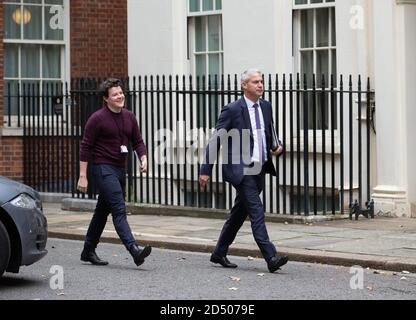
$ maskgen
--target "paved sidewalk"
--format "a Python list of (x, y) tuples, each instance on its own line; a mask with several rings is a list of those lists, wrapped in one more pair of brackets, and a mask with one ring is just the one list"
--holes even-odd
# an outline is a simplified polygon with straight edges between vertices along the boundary
[[(368, 268), (388, 270), (416, 272), (416, 219), (378, 217), (371, 219), (360, 217), (359, 221), (342, 220), (315, 222), (307, 224), (299, 224), (267, 222), (267, 226), (271, 240), (277, 247), (278, 251), (289, 255), (290, 261), (301, 261), (350, 266), (357, 265)], [(178, 216), (152, 215), (135, 215), (128, 215), (128, 220), (139, 244), (149, 244), (155, 247), (182, 250), (204, 252), (212, 252), (223, 224), (223, 219)], [(93, 213), (61, 210), (61, 203), (48, 203), (44, 202), (44, 213), (48, 218), (49, 238), (59, 238), (83, 240)], [(229, 255), (260, 257), (260, 252), (252, 236), (249, 221), (246, 221), (238, 234), (234, 244), (230, 248)], [(110, 217), (102, 238), (102, 242), (120, 243)]]

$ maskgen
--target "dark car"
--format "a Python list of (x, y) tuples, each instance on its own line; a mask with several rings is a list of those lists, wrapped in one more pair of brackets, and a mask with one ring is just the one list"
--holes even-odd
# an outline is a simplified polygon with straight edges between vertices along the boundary
[(30, 187), (26, 185), (0, 176), (0, 278), (5, 271), (14, 273), (18, 273), (21, 266), (25, 266), (30, 265), (39, 260), (47, 254), (46, 246), (47, 238), (47, 221), (42, 211), (42, 204), (39, 193)]

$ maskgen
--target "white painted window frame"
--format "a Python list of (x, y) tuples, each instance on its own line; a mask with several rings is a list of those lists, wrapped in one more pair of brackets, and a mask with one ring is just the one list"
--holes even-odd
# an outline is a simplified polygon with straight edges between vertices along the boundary
[[(317, 64), (317, 52), (321, 50), (325, 50), (329, 52), (328, 59), (328, 74), (332, 75), (332, 57), (334, 50), (337, 52), (337, 46), (332, 44), (332, 29), (331, 9), (328, 17), (329, 21), (329, 29), (328, 38), (331, 45), (324, 47), (316, 47), (317, 39), (317, 24), (316, 9), (325, 8), (334, 8), (333, 13), (336, 16), (336, 2), (328, 2), (312, 4), (295, 5), (295, 0), (293, 0), (293, 21), (294, 35), (293, 39), (294, 43), (294, 65), (295, 73), (301, 72), (301, 52), (313, 51), (313, 73), (316, 74)], [(313, 10), (313, 47), (309, 48), (301, 48), (301, 26), (300, 11), (303, 10)], [(330, 108), (328, 108), (328, 120), (329, 122), (328, 129), (326, 129), (327, 141), (331, 131), (330, 122), (331, 117)], [(321, 78), (315, 80), (318, 94), (321, 86)], [(317, 133), (318, 139), (322, 140), (321, 136), (322, 130), (317, 128)], [(326, 89), (330, 89), (330, 79), (326, 79)], [(339, 140), (337, 139), (339, 127), (335, 128), (335, 138), (337, 142)], [(334, 89), (336, 89), (338, 85), (338, 79), (334, 78)], [(310, 138), (312, 137), (312, 129), (308, 129)], [(338, 123), (339, 114), (337, 113), (336, 123)], [(303, 90), (303, 82), (301, 82), (301, 87)], [(336, 34), (335, 36), (335, 43), (337, 43)], [(313, 84), (309, 84), (310, 89)], [(300, 132), (304, 132), (302, 128)], [(337, 101), (337, 102), (339, 106), (339, 101)], [(303, 76), (301, 75), (301, 80)]]
[[(224, 69), (224, 64), (223, 34), (222, 15), (222, 8), (217, 11), (216, 4), (216, 0), (213, 1), (214, 5), (214, 10), (203, 11), (202, 6), (202, 0), (200, 0), (200, 11), (196, 12), (190, 12), (190, 0), (187, 0), (188, 26), (188, 34), (189, 52), (191, 56), (189, 57), (190, 61), (190, 69), (192, 74), (196, 77), (196, 57), (204, 55), (207, 62), (206, 65), (205, 74), (208, 75), (209, 73), (209, 54), (218, 54), (220, 58), (219, 72), (222, 73)], [(195, 26), (196, 17), (206, 17), (216, 15), (220, 16), (220, 23), (219, 28), (220, 40), (219, 38), (221, 49), (216, 51), (208, 51), (208, 45), (209, 39), (208, 34), (208, 18), (204, 19), (205, 23), (205, 46), (206, 50), (202, 52), (200, 51), (196, 52), (195, 43), (195, 39), (196, 35)]]
[[(219, 73), (221, 74), (224, 69), (224, 61), (223, 38), (222, 16), (217, 13), (214, 15), (219, 15), (221, 19), (220, 21), (219, 30), (220, 39), (219, 40), (221, 46), (220, 50), (212, 51), (208, 50), (209, 43), (208, 30), (208, 18), (204, 19), (205, 39), (206, 43), (205, 44), (205, 51), (196, 51), (195, 38), (196, 34), (195, 29), (195, 16), (190, 17), (189, 22), (189, 38), (190, 52), (192, 56), (190, 60), (191, 60), (191, 66), (192, 74), (196, 76), (196, 56), (205, 56), (206, 61), (207, 61), (205, 69), (205, 74), (208, 75), (209, 73), (209, 54), (215, 54), (219, 55)], [(197, 17), (204, 17), (209, 15), (201, 15)]]
[[(42, 39), (31, 40), (19, 39), (3, 39), (3, 44), (15, 44), (19, 45), (18, 52), (18, 77), (4, 77), (4, 81), (17, 81), (21, 84), (22, 81), (40, 81), (41, 84), (45, 81), (58, 81), (70, 83), (70, 6), (70, 0), (63, 0), (64, 12), (64, 25), (63, 40), (44, 40), (45, 33), (44, 26), (44, 10), (42, 10)], [(41, 46), (50, 45), (59, 45), (61, 48), (60, 52), (61, 56), (61, 74), (60, 78), (46, 78), (42, 76), (43, 64), (43, 58), (41, 53), (39, 54), (40, 78), (23, 78), (21, 75), (21, 45), (25, 45), (27, 44), (35, 44), (40, 46), (39, 49), (41, 52)], [(20, 133), (21, 129), (18, 126), (18, 122), (17, 115), (11, 115), (11, 128), (17, 128)], [(19, 6), (28, 5), (24, 0), (20, 0), (19, 2), (10, 2), (6, 0), (3, 4), (7, 4)], [(45, 0), (42, 0), (41, 4), (30, 3), (31, 6), (38, 6), (43, 8), (46, 6), (51, 6), (51, 4), (45, 4)], [(8, 115), (5, 114), (4, 119), (4, 125), (8, 124)], [(52, 117), (46, 117), (48, 118), (47, 122), (52, 121)], [(42, 95), (42, 85), (41, 85), (39, 94)], [(23, 32), (21, 32), (21, 37), (23, 36)], [(21, 123), (23, 123), (23, 119), (21, 119)], [(23, 25), (21, 27), (23, 30)]]

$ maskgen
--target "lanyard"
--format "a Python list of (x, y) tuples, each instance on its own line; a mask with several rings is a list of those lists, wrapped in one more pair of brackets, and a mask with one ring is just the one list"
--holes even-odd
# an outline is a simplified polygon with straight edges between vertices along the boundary
[(112, 118), (118, 129), (119, 133), (120, 145), (123, 145), (123, 135), (122, 128), (124, 128), (124, 120), (123, 115), (123, 111), (122, 109), (119, 115), (121, 117), (122, 127), (121, 129), (116, 119), (116, 115), (114, 115), (109, 109), (109, 111), (111, 114)]

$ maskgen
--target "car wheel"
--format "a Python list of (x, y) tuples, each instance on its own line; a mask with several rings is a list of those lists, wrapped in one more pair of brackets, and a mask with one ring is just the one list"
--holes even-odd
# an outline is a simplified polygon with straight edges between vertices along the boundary
[(2, 276), (6, 269), (8, 265), (10, 257), (10, 241), (7, 230), (1, 221), (0, 222), (0, 277)]

